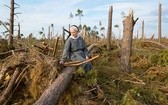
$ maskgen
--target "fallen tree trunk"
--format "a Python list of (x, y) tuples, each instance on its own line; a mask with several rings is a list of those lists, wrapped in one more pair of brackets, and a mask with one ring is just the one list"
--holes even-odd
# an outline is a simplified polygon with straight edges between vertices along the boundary
[(70, 83), (73, 75), (73, 72), (77, 69), (74, 67), (66, 67), (63, 71), (51, 85), (46, 89), (40, 97), (33, 105), (56, 105), (56, 103), (57, 103), (60, 96), (61, 94), (62, 96), (62, 93), (66, 90)]

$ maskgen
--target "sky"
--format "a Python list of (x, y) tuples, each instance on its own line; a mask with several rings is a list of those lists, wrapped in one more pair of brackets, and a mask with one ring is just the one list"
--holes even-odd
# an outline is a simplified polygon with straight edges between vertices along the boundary
[[(69, 18), (71, 13), (74, 15), (77, 13), (77, 9), (83, 10), (83, 16), (81, 19), (81, 24), (84, 25), (84, 24), (91, 27), (92, 28), (96, 25), (98, 29), (97, 28), (98, 31), (100, 27), (99, 25), (99, 21), (101, 21), (103, 27), (107, 30), (108, 19), (108, 15), (109, 7), (113, 5), (112, 26), (112, 30), (115, 35), (116, 38), (120, 37), (119, 36), (119, 30), (121, 30), (121, 34), (122, 34), (123, 28), (123, 24), (122, 22), (124, 18), (123, 17), (122, 13), (123, 13), (127, 16), (131, 8), (134, 12), (134, 19), (139, 18), (134, 27), (134, 33), (136, 36), (137, 30), (140, 36), (142, 32), (141, 33), (142, 22), (144, 19), (145, 31), (146, 37), (150, 38), (153, 34), (157, 37), (158, 29), (157, 31), (158, 13), (158, 7), (159, 1), (162, 5), (162, 36), (167, 37), (168, 37), (168, 4), (167, 0), (15, 0), (16, 3), (20, 5), (20, 8), (18, 8), (14, 11), (22, 14), (18, 14), (18, 19), (15, 15), (15, 24), (20, 23), (21, 25), (21, 33), (23, 33), (25, 37), (32, 33), (34, 37), (41, 37), (38, 32), (42, 30), (42, 27), (44, 27), (44, 31), (47, 35), (48, 31), (48, 27), (52, 24), (54, 24), (54, 33), (57, 34), (55, 33), (61, 34), (62, 32), (62, 27), (65, 27), (67, 30), (70, 23), (71, 24), (79, 25), (79, 17), (74, 16), (72, 19)], [(0, 0), (0, 15), (1, 13), (0, 20), (4, 22), (9, 20), (9, 16), (10, 10), (5, 5), (11, 6), (10, 5), (10, 0)], [(0, 35), (2, 35), (2, 33), (5, 29), (1, 25), (0, 27)], [(120, 28), (115, 28), (114, 25), (118, 24)], [(15, 30), (17, 30), (17, 27), (15, 27)]]

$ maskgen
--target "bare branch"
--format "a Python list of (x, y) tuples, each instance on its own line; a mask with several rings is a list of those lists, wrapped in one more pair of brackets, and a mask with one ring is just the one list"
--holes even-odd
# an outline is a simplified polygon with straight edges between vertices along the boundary
[(20, 7), (20, 5), (16, 3), (13, 3), (16, 5)]
[(0, 21), (1, 24), (5, 27), (7, 31), (10, 31), (2, 21)]
[(21, 14), (23, 13), (18, 12), (16, 13), (14, 13), (14, 15)]
[(70, 62), (70, 63), (66, 62), (65, 61), (64, 66), (69, 66), (73, 67), (74, 66), (78, 66), (91, 61), (99, 57), (99, 55), (97, 55), (87, 60), (79, 62), (79, 61)]
[(14, 7), (14, 9), (21, 8), (19, 7)]
[(20, 18), (16, 15), (18, 14), (14, 14), (18, 19)]
[(134, 21), (134, 26), (135, 24), (139, 18), (138, 18)]
[(3, 5), (9, 8), (10, 10), (11, 8), (9, 6), (5, 5)]

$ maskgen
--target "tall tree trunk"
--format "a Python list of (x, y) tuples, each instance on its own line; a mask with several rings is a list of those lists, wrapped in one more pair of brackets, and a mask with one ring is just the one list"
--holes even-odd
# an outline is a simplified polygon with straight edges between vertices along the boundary
[(10, 6), (11, 4), (10, 8), (11, 6), (10, 11), (10, 30), (9, 35), (8, 44), (9, 48), (13, 48), (13, 35), (14, 21), (14, 0), (11, 0)]
[(159, 3), (158, 14), (158, 39), (160, 44), (161, 40), (161, 35), (162, 37), (161, 33), (162, 35), (161, 28), (161, 13), (162, 15), (161, 11), (161, 7), (162, 5), (163, 4)]
[(113, 7), (111, 5), (109, 8), (108, 21), (108, 26), (107, 39), (107, 50), (110, 50), (111, 46), (111, 42), (112, 30), (112, 19)]
[(65, 42), (65, 33), (64, 28), (63, 26), (62, 38), (62, 43), (64, 46)]
[(137, 40), (139, 37), (139, 30), (137, 30)]
[(51, 31), (50, 30), (50, 26), (48, 26), (48, 40), (50, 40)]
[(55, 58), (57, 50), (57, 49), (59, 38), (60, 37), (57, 37), (53, 40), (55, 41), (54, 46), (53, 55)]
[(84, 27), (82, 31), (83, 38), (85, 41), (86, 35), (86, 27)]
[(52, 24), (52, 33), (50, 39), (51, 37), (51, 40), (54, 35), (54, 24)]
[(123, 24), (123, 37), (122, 44), (121, 59), (121, 69), (127, 72), (131, 72), (131, 65), (130, 60), (132, 49), (132, 45), (133, 33), (133, 29), (135, 24), (138, 19), (138, 17), (134, 22), (133, 17), (133, 11), (131, 11), (128, 16), (124, 19)]
[(18, 23), (18, 39), (21, 39), (20, 30), (20, 23)]
[(145, 38), (144, 31), (144, 19), (142, 22), (142, 40), (146, 39)]

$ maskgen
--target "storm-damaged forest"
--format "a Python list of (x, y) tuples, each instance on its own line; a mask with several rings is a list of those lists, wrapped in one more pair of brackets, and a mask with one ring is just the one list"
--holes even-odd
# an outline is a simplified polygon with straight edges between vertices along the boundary
[[(27, 36), (22, 33), (21, 24), (15, 21), (22, 13), (17, 12), (21, 4), (17, 4), (14, 0), (10, 0), (10, 5), (5, 5), (7, 9), (10, 9), (9, 18), (4, 21), (0, 20), (0, 27), (3, 31), (0, 35), (0, 105), (168, 105), (168, 41), (167, 36), (162, 34), (162, 19), (163, 11), (162, 3), (158, 3), (158, 17), (157, 21), (158, 29), (157, 34), (154, 34), (148, 39), (145, 34), (145, 20), (141, 21), (141, 30), (139, 31), (133, 30), (142, 17), (135, 18), (136, 11), (130, 8), (129, 12), (124, 14), (122, 23), (123, 27), (122, 31), (118, 24), (113, 24), (114, 18), (113, 12), (116, 10), (110, 4), (107, 13), (107, 27), (103, 26), (100, 20), (99, 25), (92, 28), (88, 25), (81, 24), (81, 19), (85, 10), (77, 9), (75, 15), (70, 12), (70, 17), (76, 16), (79, 20), (79, 28), (81, 36), (85, 40), (90, 57), (91, 58), (83, 62), (68, 61), (61, 65), (59, 63), (67, 38), (70, 34), (69, 29), (62, 25), (61, 33), (54, 32), (54, 27), (56, 23), (53, 23), (48, 26), (47, 33), (44, 30), (44, 26), (39, 32), (39, 37), (31, 33)], [(81, 65), (87, 62), (91, 62), (93, 66), (92, 70), (85, 72), (81, 67)], [(119, 29), (118, 33), (113, 32), (114, 29)], [(66, 25), (70, 28), (70, 23)], [(16, 26), (18, 30), (14, 30)], [(118, 34), (118, 38), (114, 37)]]

